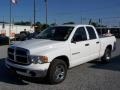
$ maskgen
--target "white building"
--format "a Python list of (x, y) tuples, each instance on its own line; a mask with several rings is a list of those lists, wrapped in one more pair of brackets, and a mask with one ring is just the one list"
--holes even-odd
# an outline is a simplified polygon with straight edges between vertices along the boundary
[(3, 27), (3, 24), (0, 24), (0, 34), (3, 34), (10, 37), (14, 37), (15, 34), (19, 34), (20, 32), (25, 30), (26, 28), (26, 31), (33, 32), (34, 32), (34, 28), (30, 26), (16, 25), (11, 25), (11, 32), (10, 29), (10, 25), (9, 24), (5, 24)]

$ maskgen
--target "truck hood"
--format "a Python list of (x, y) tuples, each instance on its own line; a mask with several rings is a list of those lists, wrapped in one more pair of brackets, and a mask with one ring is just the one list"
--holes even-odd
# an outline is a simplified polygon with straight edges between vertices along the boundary
[(42, 39), (31, 39), (33, 40), (29, 40), (16, 42), (11, 46), (20, 47), (26, 49), (28, 49), (32, 55), (33, 54), (41, 51), (41, 53), (44, 49), (45, 50), (56, 48), (61, 46), (62, 44), (63, 46), (63, 42), (61, 41), (57, 41)]

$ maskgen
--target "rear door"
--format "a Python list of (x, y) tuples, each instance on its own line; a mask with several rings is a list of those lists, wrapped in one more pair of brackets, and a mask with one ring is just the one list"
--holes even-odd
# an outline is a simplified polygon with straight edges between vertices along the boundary
[(97, 35), (97, 33), (93, 27), (87, 26), (86, 25), (86, 29), (87, 31), (89, 36), (89, 40), (90, 48), (89, 47), (90, 51), (89, 50), (90, 54), (91, 55), (89, 55), (91, 60), (94, 59), (98, 58), (99, 57), (100, 47), (100, 43), (99, 39)]

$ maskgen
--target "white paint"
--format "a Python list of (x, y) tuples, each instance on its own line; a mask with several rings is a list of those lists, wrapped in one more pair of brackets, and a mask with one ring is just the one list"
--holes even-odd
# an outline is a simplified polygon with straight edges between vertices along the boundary
[[(41, 39), (34, 39), (21, 42), (15, 43), (17, 44), (12, 45), (12, 47), (19, 47), (24, 48), (29, 50), (31, 55), (42, 56), (47, 56), (48, 58), (48, 63), (52, 62), (56, 57), (61, 56), (67, 56), (69, 60), (70, 65), (69, 68), (79, 65), (97, 58), (102, 57), (104, 53), (106, 48), (108, 45), (112, 45), (112, 49), (113, 49), (114, 43), (116, 40), (114, 36), (109, 37), (99, 38), (95, 28), (93, 26), (89, 25), (63, 25), (66, 26), (73, 26), (74, 28), (72, 32), (67, 41), (57, 41)], [(94, 31), (95, 30), (97, 38), (92, 40), (89, 40), (89, 37), (88, 32), (87, 34), (88, 40), (84, 41), (77, 42), (75, 43), (71, 43), (71, 40), (74, 35), (77, 28), (82, 27), (87, 27), (85, 26), (93, 27)], [(30, 66), (29, 65), (29, 69), (34, 69), (43, 70), (43, 71), (47, 69), (48, 71), (49, 65), (45, 64), (37, 64), (38, 65)], [(23, 67), (25, 66), (19, 65), (14, 65), (14, 63), (10, 63), (9, 65), (13, 65), (14, 67), (25, 68)], [(89, 46), (85, 46), (85, 44), (89, 44)], [(45, 66), (43, 67), (41, 67), (41, 65)], [(98, 44), (95, 42), (99, 42)], [(25, 67), (26, 69), (27, 67), (27, 66)], [(87, 32), (87, 30), (85, 31)]]

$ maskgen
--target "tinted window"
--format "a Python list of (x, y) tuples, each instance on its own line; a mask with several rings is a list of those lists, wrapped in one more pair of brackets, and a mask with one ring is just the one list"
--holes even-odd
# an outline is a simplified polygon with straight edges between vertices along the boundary
[(86, 27), (89, 35), (90, 39), (96, 39), (96, 34), (93, 28), (91, 27)]
[(87, 40), (87, 37), (86, 32), (84, 28), (85, 27), (81, 27), (77, 29), (74, 35), (73, 40), (76, 41), (82, 41)]
[(64, 41), (68, 39), (70, 34), (71, 34), (72, 31), (74, 27), (60, 26), (56, 26), (58, 27), (51, 27), (47, 29), (42, 31), (39, 35), (36, 36), (36, 39), (47, 39), (60, 41)]

